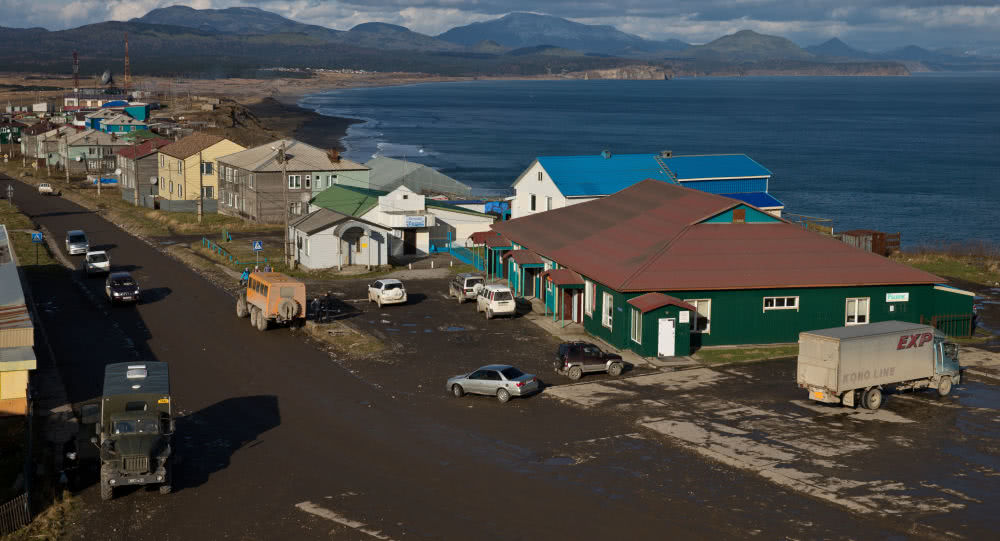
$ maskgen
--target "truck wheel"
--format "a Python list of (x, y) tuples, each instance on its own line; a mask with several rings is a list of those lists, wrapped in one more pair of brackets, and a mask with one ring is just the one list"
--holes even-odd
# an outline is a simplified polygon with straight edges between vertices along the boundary
[(258, 310), (257, 315), (256, 328), (260, 331), (267, 331), (269, 322), (268, 320), (261, 311)]
[(868, 390), (864, 392), (862, 403), (865, 408), (871, 410), (878, 410), (882, 404), (883, 398), (881, 390), (876, 387)]
[(505, 389), (502, 388), (497, 391), (497, 398), (500, 403), (505, 403), (509, 401), (510, 397), (510, 393)]
[(249, 313), (246, 299), (245, 294), (241, 294), (237, 300), (236, 305), (236, 313), (237, 317), (242, 318), (248, 317)]
[(619, 376), (623, 372), (623, 367), (621, 363), (612, 363), (608, 369), (608, 374), (615, 377)]
[(946, 396), (951, 393), (952, 387), (952, 378), (949, 376), (943, 376), (940, 380), (937, 389), (940, 396)]
[(568, 371), (567, 376), (572, 380), (579, 380), (583, 374), (582, 369), (578, 366), (572, 366)]
[(252, 328), (256, 326), (257, 312), (257, 311), (256, 307), (250, 307), (249, 310), (249, 317)]
[(110, 470), (107, 466), (102, 465), (100, 475), (100, 496), (102, 501), (110, 501), (113, 497), (113, 487), (109, 484)]
[(451, 390), (453, 395), (457, 398), (461, 398), (464, 394), (464, 390), (460, 385), (456, 384), (454, 384)]

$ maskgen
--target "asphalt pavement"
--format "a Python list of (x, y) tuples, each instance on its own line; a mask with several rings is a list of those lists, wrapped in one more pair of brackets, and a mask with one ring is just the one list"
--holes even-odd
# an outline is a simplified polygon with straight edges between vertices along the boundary
[[(397, 320), (391, 347), (380, 358), (363, 362), (339, 359), (291, 329), (254, 330), (245, 319), (235, 318), (234, 297), (146, 242), (131, 236), (92, 212), (60, 198), (38, 196), (29, 185), (16, 183), (16, 204), (60, 242), (67, 229), (85, 229), (93, 246), (108, 250), (114, 268), (130, 270), (148, 296), (136, 307), (109, 307), (103, 302), (102, 279), (84, 277), (78, 270), (70, 284), (39, 277), (30, 284), (71, 400), (76, 404), (99, 397), (103, 365), (137, 358), (169, 362), (174, 402), (180, 413), (176, 433), (180, 458), (171, 496), (140, 488), (117, 493), (113, 502), (100, 502), (94, 476), (83, 477), (81, 517), (72, 529), (72, 539), (213, 539), (660, 539), (666, 536), (686, 538), (885, 538), (920, 531), (907, 519), (859, 514), (765, 481), (754, 474), (703, 457), (636, 423), (625, 408), (580, 408), (542, 394), (501, 405), (488, 397), (450, 398), (442, 385), (447, 377), (482, 364), (512, 360), (544, 366), (551, 355), (552, 339), (523, 319), (485, 322), (470, 306), (459, 307), (415, 282), (409, 290), (418, 297), (411, 305), (376, 309), (359, 302), (360, 318), (374, 326)], [(433, 332), (411, 332), (422, 321)]]

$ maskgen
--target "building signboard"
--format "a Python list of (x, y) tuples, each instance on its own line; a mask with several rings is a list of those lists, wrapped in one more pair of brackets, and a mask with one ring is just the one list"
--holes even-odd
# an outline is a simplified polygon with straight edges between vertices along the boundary
[(899, 302), (907, 302), (909, 299), (909, 292), (900, 292), (898, 293), (886, 293), (886, 303)]
[(405, 218), (405, 227), (409, 228), (418, 227), (425, 227), (426, 221), (426, 217), (422, 215), (407, 215)]

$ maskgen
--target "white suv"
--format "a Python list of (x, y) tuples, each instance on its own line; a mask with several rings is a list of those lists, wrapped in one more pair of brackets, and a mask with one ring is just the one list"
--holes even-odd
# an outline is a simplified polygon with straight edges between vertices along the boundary
[(396, 279), (383, 279), (373, 282), (368, 289), (368, 298), (369, 302), (376, 302), (380, 308), (384, 304), (405, 304), (407, 301), (407, 294), (402, 282)]
[(84, 264), (85, 270), (88, 275), (96, 273), (110, 273), (110, 259), (105, 251), (87, 251), (85, 257)]
[(516, 305), (513, 294), (508, 287), (496, 285), (488, 285), (480, 290), (477, 299), (477, 311), (484, 313), (486, 319), (491, 319), (495, 316), (502, 315), (514, 316), (516, 312)]

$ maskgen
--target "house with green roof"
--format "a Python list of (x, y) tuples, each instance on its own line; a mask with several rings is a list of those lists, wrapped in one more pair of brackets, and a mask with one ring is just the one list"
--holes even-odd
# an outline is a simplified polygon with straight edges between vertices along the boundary
[(471, 234), (489, 227), (495, 221), (492, 216), (426, 197), (404, 186), (400, 186), (390, 192), (343, 185), (333, 185), (310, 200), (310, 210), (324, 208), (344, 215), (356, 217), (385, 228), (389, 231), (389, 257), (417, 256), (445, 248), (450, 242), (462, 246)]

